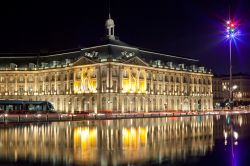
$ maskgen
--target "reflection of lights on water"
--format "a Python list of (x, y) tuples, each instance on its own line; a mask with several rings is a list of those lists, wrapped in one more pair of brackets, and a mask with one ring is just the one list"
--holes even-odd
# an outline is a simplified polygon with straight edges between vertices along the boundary
[(224, 145), (227, 145), (227, 140), (225, 140), (224, 143)]
[(123, 146), (126, 147), (132, 146), (133, 147), (138, 147), (140, 145), (145, 145), (147, 141), (147, 134), (148, 130), (146, 126), (146, 129), (145, 127), (141, 127), (137, 128), (132, 127), (130, 128), (123, 128), (122, 130), (122, 134)]
[(216, 115), (216, 120), (219, 120), (220, 119), (220, 115)]
[(78, 147), (80, 147), (82, 151), (82, 153), (84, 153), (83, 150), (84, 150), (91, 147), (96, 146), (97, 138), (97, 129), (95, 128), (84, 127), (80, 127), (75, 129), (74, 130), (74, 142), (75, 148)]
[(224, 131), (224, 137), (226, 141), (228, 135), (226, 131)]
[(242, 125), (242, 116), (239, 116), (238, 121), (240, 128)]
[[(131, 119), (115, 121), (95, 121), (71, 122), (71, 124), (66, 122), (54, 123), (50, 126), (45, 126), (42, 128), (39, 126), (30, 126), (21, 130), (17, 128), (17, 134), (13, 131), (13, 136), (8, 133), (8, 137), (3, 137), (5, 134), (0, 134), (4, 140), (13, 141), (13, 145), (9, 145), (3, 142), (1, 153), (5, 153), (3, 149), (12, 149), (7, 153), (14, 158), (14, 148), (17, 149), (18, 159), (24, 157), (30, 157), (30, 153), (35, 155), (31, 157), (34, 161), (45, 160), (59, 162), (68, 162), (69, 164), (73, 161), (80, 165), (82, 164), (91, 165), (117, 165), (132, 161), (138, 161), (150, 159), (155, 160), (159, 159), (159, 164), (166, 157), (171, 156), (171, 161), (180, 160), (187, 157), (189, 152), (195, 156), (204, 155), (208, 150), (213, 148), (213, 120), (212, 116), (207, 122), (204, 118), (200, 123), (196, 123), (197, 118), (190, 117), (186, 118), (184, 117), (181, 123), (180, 118), (132, 119), (133, 126), (130, 126)], [(23, 145), (19, 144), (20, 140), (25, 140)], [(120, 149), (122, 152), (122, 157), (120, 157)], [(191, 138), (192, 144), (188, 144)], [(40, 144), (44, 148), (40, 149)], [(85, 124), (89, 123), (90, 127)], [(204, 135), (206, 137), (199, 137)], [(165, 123), (166, 119), (168, 123)], [(64, 160), (62, 161), (62, 155)]]
[(233, 133), (235, 139), (237, 140), (238, 138), (238, 134), (235, 130)]
[(235, 140), (234, 145), (238, 145), (238, 141), (236, 141)]

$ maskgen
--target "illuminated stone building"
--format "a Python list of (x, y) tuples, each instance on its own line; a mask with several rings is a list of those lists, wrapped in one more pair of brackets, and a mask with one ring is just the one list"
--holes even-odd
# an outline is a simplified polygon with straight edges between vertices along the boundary
[(94, 45), (86, 48), (56, 52), (45, 55), (14, 56), (10, 54), (0, 57), (0, 98), (5, 99), (47, 100), (52, 102), (57, 110), (66, 112), (85, 111), (90, 111), (137, 112), (160, 111), (167, 110), (174, 111), (181, 110), (185, 111), (192, 110), (199, 110), (203, 111), (212, 109), (213, 98), (212, 93), (212, 73), (200, 65), (198, 60), (159, 53), (146, 50), (131, 46), (119, 40), (114, 34), (114, 22), (110, 16), (105, 25), (106, 29), (106, 37)]
[[(233, 90), (233, 98), (235, 102), (236, 100), (236, 106), (239, 105), (249, 105), (250, 103), (250, 75), (246, 74), (240, 74), (242, 73), (237, 74), (234, 74), (232, 77), (232, 86), (236, 87)], [(213, 78), (213, 90), (214, 104), (218, 104), (223, 102), (228, 101), (229, 97), (229, 77), (228, 75), (224, 75), (222, 76), (218, 76)]]

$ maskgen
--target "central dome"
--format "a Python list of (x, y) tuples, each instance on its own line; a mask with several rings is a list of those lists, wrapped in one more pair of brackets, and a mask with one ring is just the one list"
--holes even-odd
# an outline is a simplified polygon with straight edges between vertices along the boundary
[(105, 25), (107, 27), (114, 27), (114, 20), (110, 18), (106, 20)]

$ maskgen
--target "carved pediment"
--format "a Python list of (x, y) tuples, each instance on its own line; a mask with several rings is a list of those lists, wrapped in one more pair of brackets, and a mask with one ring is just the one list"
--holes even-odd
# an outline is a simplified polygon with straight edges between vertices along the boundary
[(124, 61), (123, 63), (126, 64), (130, 64), (142, 66), (148, 66), (148, 64), (144, 61), (138, 57), (136, 56), (134, 57), (133, 57), (129, 59)]
[(76, 66), (78, 66), (92, 64), (96, 63), (96, 62), (84, 56), (83, 56), (80, 58), (75, 62), (74, 63), (73, 65)]

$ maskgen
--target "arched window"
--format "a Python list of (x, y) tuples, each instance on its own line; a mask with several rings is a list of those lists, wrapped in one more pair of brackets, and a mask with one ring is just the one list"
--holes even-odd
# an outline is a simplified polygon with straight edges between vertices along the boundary
[(163, 102), (162, 104), (162, 99), (160, 97), (159, 105), (159, 109), (162, 110)]
[(95, 111), (96, 105), (96, 101), (94, 97), (93, 96), (91, 100), (92, 106), (92, 110)]
[(126, 96), (124, 99), (124, 112), (128, 111), (128, 108), (127, 110), (128, 106), (128, 100)]
[(107, 105), (106, 101), (107, 103), (106, 98), (107, 97), (103, 97), (102, 100), (102, 110), (107, 110), (106, 103)]
[(113, 97), (113, 111), (117, 111), (117, 98), (115, 97)]
[(176, 80), (177, 83), (179, 83), (179, 77), (177, 77)]
[(172, 99), (171, 102), (171, 109), (174, 110), (174, 99)]

